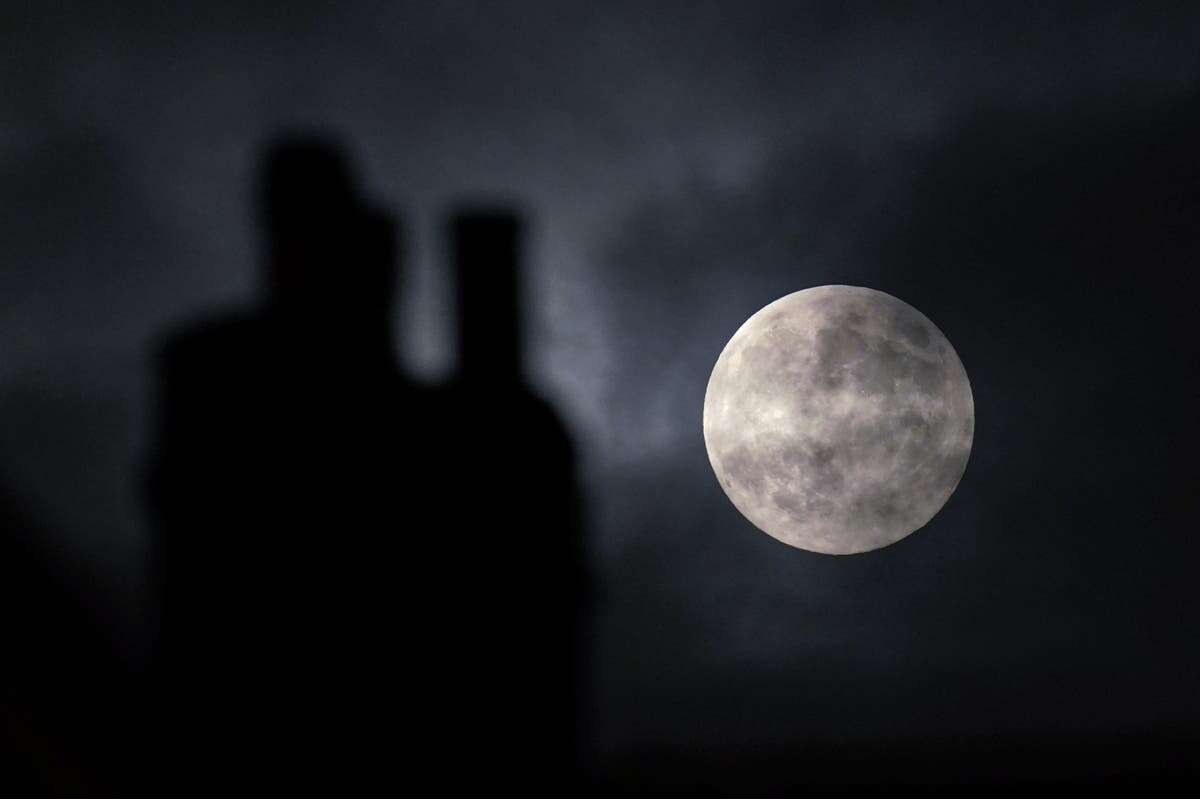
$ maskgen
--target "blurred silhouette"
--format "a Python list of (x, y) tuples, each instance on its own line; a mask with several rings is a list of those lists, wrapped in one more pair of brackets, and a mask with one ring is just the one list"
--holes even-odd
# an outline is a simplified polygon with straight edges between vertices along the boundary
[[(458, 309), (459, 372), (448, 391), (460, 474), (467, 479), (450, 484), (451, 500), (467, 511), (460, 523), (467, 555), (464, 580), (479, 600), (472, 611), (478, 625), (475, 644), (481, 652), (497, 654), (486, 667), (468, 662), (470, 671), (488, 673), (475, 692), (480, 709), (480, 730), (490, 741), (492, 767), (509, 784), (558, 783), (572, 776), (566, 769), (579, 763), (585, 573), (580, 510), (571, 442), (559, 417), (528, 385), (521, 354), (520, 264), (523, 227), (516, 214), (501, 208), (463, 208), (452, 217), (450, 231)], [(511, 735), (516, 724), (525, 734), (515, 739)]]
[(462, 314), (462, 371), (450, 385), (430, 390), (404, 378), (395, 366), (390, 336), (396, 252), (393, 222), (362, 197), (341, 151), (327, 139), (295, 138), (274, 145), (263, 174), (263, 219), (268, 241), (264, 302), (251, 312), (203, 322), (168, 339), (161, 353), (162, 419), (150, 491), (161, 531), (163, 721), (169, 791), (205, 794), (227, 786), (336, 788), (413, 778), (444, 758), (485, 767), (460, 781), (499, 784), (566, 778), (576, 751), (576, 634), (582, 576), (572, 456), (566, 433), (554, 413), (523, 386), (519, 360), (516, 217), (492, 213), (461, 215), (454, 226)]
[(152, 493), (161, 528), (163, 627), (161, 646), (170, 728), (180, 733), (169, 756), (173, 779), (202, 792), (236, 774), (273, 783), (319, 776), (325, 765), (342, 759), (334, 744), (354, 739), (338, 730), (390, 705), (380, 676), (393, 635), (394, 584), (403, 542), (396, 516), (422, 476), (405, 441), (413, 427), (424, 423), (419, 392), (397, 373), (391, 356), (390, 321), (395, 249), (393, 223), (358, 194), (344, 156), (329, 141), (299, 138), (277, 143), (268, 155), (263, 177), (263, 218), (268, 240), (264, 302), (253, 312), (203, 323), (170, 339), (161, 352), (162, 422)]

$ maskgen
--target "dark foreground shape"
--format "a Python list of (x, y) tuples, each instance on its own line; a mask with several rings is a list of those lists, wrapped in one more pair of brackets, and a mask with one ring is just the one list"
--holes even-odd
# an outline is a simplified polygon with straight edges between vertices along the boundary
[(434, 779), (440, 783), (476, 786), (559, 782), (572, 775), (577, 749), (577, 647), (582, 579), (573, 461), (569, 438), (553, 411), (525, 388), (520, 369), (517, 242), (520, 222), (510, 213), (459, 216), (453, 227), (460, 300), (462, 370), (452, 384), (435, 389), (419, 387), (396, 370), (391, 345), (396, 225), (362, 197), (338, 148), (325, 140), (297, 139), (276, 144), (266, 161), (263, 215), (269, 242), (263, 303), (251, 312), (202, 322), (167, 339), (161, 355), (161, 422), (151, 494), (160, 530), (163, 618), (160, 658), (161, 784), (172, 795), (291, 786), (343, 790)]

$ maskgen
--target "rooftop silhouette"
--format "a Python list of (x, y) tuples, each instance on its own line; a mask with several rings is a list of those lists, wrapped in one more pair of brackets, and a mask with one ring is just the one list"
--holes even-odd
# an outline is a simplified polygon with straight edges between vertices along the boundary
[[(276, 142), (265, 156), (261, 192), (266, 249), (262, 298), (256, 307), (191, 324), (166, 338), (158, 361), (162, 384), (158, 454), (149, 485), (159, 529), (163, 617), (160, 653), (163, 727), (171, 731), (162, 760), (171, 789), (206, 794), (236, 775), (261, 787), (369, 784), (395, 770), (402, 738), (428, 762), (454, 754), (466, 729), (482, 743), (478, 758), (489, 774), (523, 782), (569, 778), (578, 752), (578, 648), (584, 574), (571, 443), (555, 411), (526, 386), (521, 362), (520, 217), (508, 209), (457, 212), (449, 226), (459, 307), (459, 370), (444, 386), (419, 386), (396, 368), (391, 341), (399, 225), (360, 190), (341, 147), (325, 138), (293, 137)], [(536, 773), (523, 757), (539, 751)]]

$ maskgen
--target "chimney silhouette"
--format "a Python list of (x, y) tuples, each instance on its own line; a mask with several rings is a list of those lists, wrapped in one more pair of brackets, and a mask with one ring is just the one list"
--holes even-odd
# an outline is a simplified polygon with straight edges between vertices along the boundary
[(457, 298), (459, 375), (464, 381), (495, 384), (523, 382), (519, 263), (523, 232), (522, 222), (516, 213), (508, 209), (483, 207), (460, 210), (453, 215), (451, 222), (451, 247)]

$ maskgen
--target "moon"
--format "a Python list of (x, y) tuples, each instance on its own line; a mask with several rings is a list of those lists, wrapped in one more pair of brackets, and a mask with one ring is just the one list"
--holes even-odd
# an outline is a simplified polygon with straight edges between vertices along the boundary
[(827, 555), (861, 553), (892, 545), (928, 523), (952, 495), (966, 468), (973, 442), (974, 404), (969, 381), (959, 357), (943, 333), (919, 311), (891, 295), (868, 288), (832, 285), (806, 289), (784, 296), (755, 313), (735, 333), (720, 354), (707, 385), (703, 413), (703, 431), (708, 456), (719, 483), (736, 508), (760, 530), (790, 546)]

